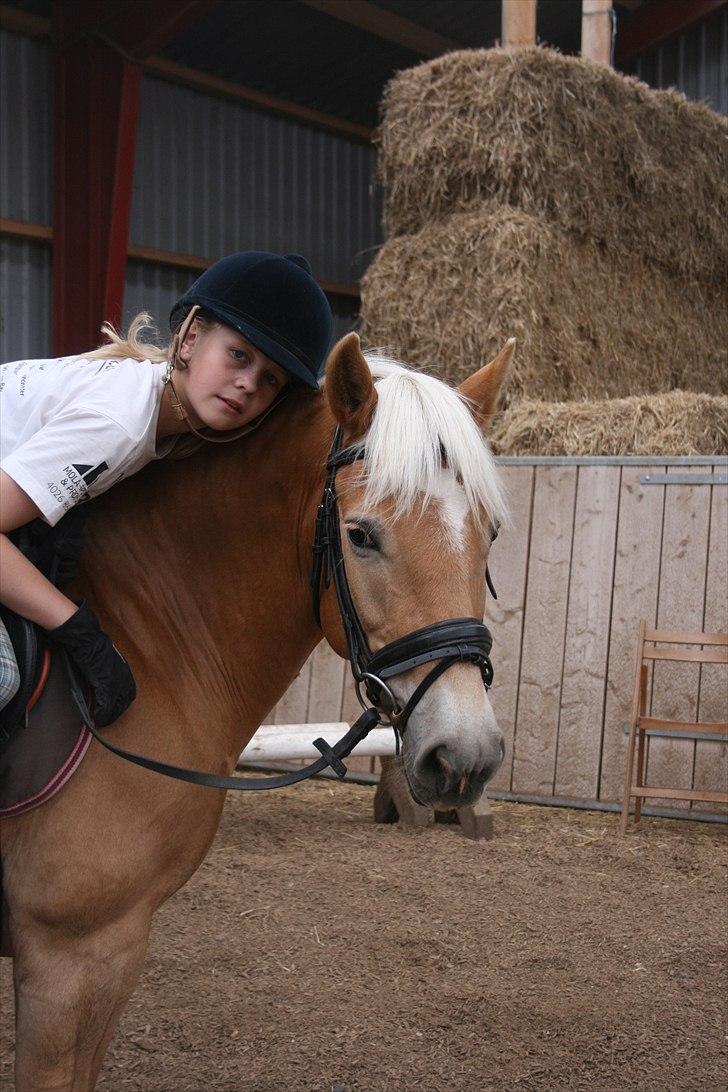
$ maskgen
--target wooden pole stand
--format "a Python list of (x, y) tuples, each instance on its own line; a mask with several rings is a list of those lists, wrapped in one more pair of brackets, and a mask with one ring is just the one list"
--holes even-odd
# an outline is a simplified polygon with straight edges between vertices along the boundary
[(438, 822), (458, 822), (464, 835), (471, 840), (491, 840), (493, 836), (493, 818), (489, 801), (484, 794), (476, 804), (461, 807), (447, 812), (436, 812), (432, 809), (418, 804), (412, 799), (401, 766), (393, 757), (381, 757), (382, 770), (374, 801), (374, 818), (376, 822), (385, 823), (399, 822), (404, 829), (423, 830)]

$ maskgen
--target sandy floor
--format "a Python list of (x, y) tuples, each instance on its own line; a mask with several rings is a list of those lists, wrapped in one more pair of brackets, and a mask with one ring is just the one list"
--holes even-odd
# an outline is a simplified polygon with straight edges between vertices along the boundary
[[(455, 827), (439, 826), (418, 835), (371, 823), (373, 789), (316, 782), (274, 795), (230, 798), (214, 849), (194, 879), (157, 914), (147, 966), (106, 1061), (99, 1087), (104, 1092), (359, 1092), (457, 1092), (581, 1090), (592, 1092), (725, 1092), (727, 1059), (726, 982), (726, 828), (654, 819), (644, 821), (642, 833), (619, 839), (615, 815), (495, 804), (496, 839), (489, 843), (469, 843)], [(8, 962), (3, 960), (0, 1086), (9, 1087), (11, 1000)]]

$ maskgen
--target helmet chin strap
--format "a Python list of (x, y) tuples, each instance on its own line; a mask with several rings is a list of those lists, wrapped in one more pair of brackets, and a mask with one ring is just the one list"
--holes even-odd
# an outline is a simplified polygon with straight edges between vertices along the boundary
[(223, 436), (213, 436), (198, 430), (192, 423), (176, 391), (172, 378), (174, 370), (186, 370), (189, 366), (181, 357), (179, 351), (196, 316), (201, 309), (199, 305), (194, 305), (175, 334), (170, 345), (170, 358), (163, 381), (173, 410), (178, 419), (196, 436), (207, 443), (218, 444), (233, 442), (256, 429), (286, 396), (288, 388), (287, 387), (277, 394), (270, 406), (252, 421), (238, 429)]

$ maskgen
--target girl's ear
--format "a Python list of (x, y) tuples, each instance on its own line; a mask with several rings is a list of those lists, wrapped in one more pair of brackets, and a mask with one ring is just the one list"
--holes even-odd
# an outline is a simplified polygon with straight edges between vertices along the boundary
[(352, 332), (339, 341), (333, 348), (327, 361), (325, 387), (326, 395), (333, 415), (343, 430), (345, 443), (349, 443), (363, 435), (369, 427), (377, 400), (377, 394), (368, 365), (362, 353), (358, 335)]
[(200, 309), (199, 305), (195, 305), (184, 320), (175, 336), (175, 356), (185, 364), (188, 364), (195, 344), (202, 331), (201, 327), (195, 316)]
[(457, 390), (472, 403), (473, 411), (481, 426), (485, 431), (497, 409), (500, 394), (511, 365), (516, 342), (511, 337), (493, 360), (461, 383)]

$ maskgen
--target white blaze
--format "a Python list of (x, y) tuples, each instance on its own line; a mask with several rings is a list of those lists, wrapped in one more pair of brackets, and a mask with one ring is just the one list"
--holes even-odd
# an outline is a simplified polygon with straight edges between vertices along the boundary
[(440, 516), (446, 538), (453, 549), (459, 552), (463, 551), (465, 547), (465, 535), (466, 521), (469, 510), (465, 491), (450, 470), (443, 468), (440, 473), (437, 491), (432, 495), (440, 507)]

